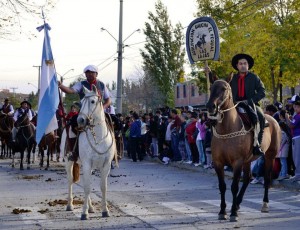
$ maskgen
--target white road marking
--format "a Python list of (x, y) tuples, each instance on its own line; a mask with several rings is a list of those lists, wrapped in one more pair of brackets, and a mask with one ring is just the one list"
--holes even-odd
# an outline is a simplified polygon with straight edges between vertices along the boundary
[(204, 218), (211, 217), (216, 217), (216, 214), (207, 212), (205, 210), (194, 207), (180, 202), (164, 202), (162, 203), (158, 203), (163, 206), (181, 213), (184, 214), (188, 215), (192, 217), (206, 217)]
[[(281, 202), (269, 201), (269, 204), (270, 210), (275, 209), (286, 211), (288, 211), (296, 213), (300, 213), (300, 207), (295, 206), (282, 203)], [(254, 203), (261, 204), (263, 203), (262, 199), (244, 199), (246, 200)]]

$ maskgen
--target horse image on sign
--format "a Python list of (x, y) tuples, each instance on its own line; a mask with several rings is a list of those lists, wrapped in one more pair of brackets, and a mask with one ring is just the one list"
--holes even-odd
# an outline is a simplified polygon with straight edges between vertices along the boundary
[(192, 64), (198, 61), (211, 60), (217, 60), (219, 57), (220, 48), (219, 47), (219, 36), (218, 29), (213, 19), (209, 17), (200, 17), (191, 22), (187, 29), (186, 36), (186, 47), (189, 59), (191, 64)]

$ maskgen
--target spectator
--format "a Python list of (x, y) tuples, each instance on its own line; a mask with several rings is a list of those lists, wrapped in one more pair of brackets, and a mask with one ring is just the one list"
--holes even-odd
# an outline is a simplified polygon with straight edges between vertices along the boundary
[(203, 167), (206, 169), (212, 169), (213, 167), (212, 157), (211, 152), (211, 143), (212, 135), (211, 128), (208, 120), (205, 124), (206, 133), (204, 141), (204, 147), (206, 155), (206, 165)]
[(159, 159), (164, 163), (162, 164), (167, 164), (169, 163), (171, 158), (171, 154), (170, 149), (167, 143), (165, 141), (163, 144), (163, 150), (159, 157)]
[(181, 155), (178, 148), (179, 140), (179, 131), (181, 127), (181, 120), (176, 109), (172, 109), (170, 113), (170, 114), (175, 122), (171, 125), (171, 146), (173, 154), (173, 161), (180, 161), (182, 160)]
[(276, 179), (279, 181), (283, 180), (284, 179), (289, 179), (289, 176), (287, 170), (287, 160), (290, 142), (291, 137), (290, 133), (289, 128), (285, 122), (281, 121), (279, 123), (281, 130), (281, 139), (280, 148), (279, 152), (277, 156), (280, 160), (281, 168), (279, 175), (280, 176)]
[(181, 162), (182, 162), (186, 161), (187, 157), (187, 154), (185, 142), (185, 132), (186, 122), (188, 118), (186, 115), (181, 114), (180, 116), (181, 120), (181, 128), (180, 128), (178, 137), (179, 139), (178, 148), (181, 155)]
[(252, 184), (256, 184), (261, 183), (259, 184), (264, 184), (264, 166), (265, 160), (263, 156), (261, 156), (256, 160), (252, 162), (251, 163), (251, 168), (252, 176), (255, 177), (250, 183)]
[(191, 118), (191, 122), (187, 125), (186, 130), (186, 131), (188, 142), (189, 143), (192, 155), (193, 162), (195, 166), (199, 166), (200, 165), (199, 160), (199, 155), (196, 144), (196, 138), (198, 138), (194, 136), (194, 132), (195, 134), (197, 127), (196, 129), (197, 118), (198, 120), (198, 115), (196, 112), (192, 112)]
[(137, 113), (134, 112), (132, 116), (133, 116), (133, 121), (131, 125), (130, 126), (130, 152), (133, 162), (137, 162), (137, 156), (140, 161), (144, 160), (143, 159), (143, 157), (141, 154), (140, 147), (141, 129), (141, 122)]
[(191, 121), (191, 116), (192, 112), (190, 111), (189, 110), (186, 114), (187, 118), (186, 123), (184, 129), (184, 133), (185, 131), (184, 136), (185, 145), (186, 155), (186, 161), (184, 163), (188, 164), (192, 164), (193, 162), (192, 155), (189, 143), (187, 137), (186, 131), (186, 127), (188, 126)]
[(197, 120), (196, 126), (199, 132), (198, 133), (196, 141), (197, 147), (199, 154), (199, 161), (200, 165), (205, 165), (206, 163), (206, 155), (204, 150), (203, 143), (205, 139), (206, 132), (205, 123), (207, 121), (207, 117), (205, 113), (203, 113), (199, 116), (201, 116), (198, 121)]
[(165, 140), (168, 146), (171, 146), (171, 126), (173, 125), (174, 121), (171, 116), (170, 114), (168, 117), (167, 124), (167, 126), (165, 136)]
[(295, 166), (295, 176), (290, 179), (293, 181), (300, 181), (300, 99), (298, 95), (298, 99), (291, 103), (293, 103), (293, 106), (295, 113), (291, 120), (288, 114), (285, 115), (285, 116), (288, 126), (291, 128), (292, 132), (292, 150), (293, 158)]

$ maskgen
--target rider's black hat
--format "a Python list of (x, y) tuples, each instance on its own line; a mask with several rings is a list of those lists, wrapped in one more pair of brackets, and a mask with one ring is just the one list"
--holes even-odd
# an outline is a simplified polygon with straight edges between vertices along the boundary
[(22, 107), (22, 104), (27, 103), (30, 108), (31, 108), (31, 106), (30, 102), (29, 102), (26, 100), (22, 101), (20, 104)]
[(242, 54), (239, 54), (235, 55), (232, 59), (232, 67), (237, 70), (238, 70), (237, 67), (238, 61), (242, 59), (246, 59), (248, 63), (249, 67), (249, 71), (253, 66), (254, 64), (254, 60), (250, 55), (241, 53)]

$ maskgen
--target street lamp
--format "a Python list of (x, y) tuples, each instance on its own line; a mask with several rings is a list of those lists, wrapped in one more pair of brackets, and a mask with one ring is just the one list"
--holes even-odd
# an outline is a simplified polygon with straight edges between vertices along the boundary
[(61, 81), (62, 83), (64, 78), (63, 77), (68, 73), (71, 71), (74, 71), (74, 69), (70, 69), (62, 75), (58, 73), (57, 74), (61, 77)]
[(120, 9), (120, 13), (119, 32), (119, 41), (106, 29), (102, 27), (101, 30), (101, 31), (105, 31), (117, 42), (118, 46), (117, 45), (118, 61), (118, 65), (117, 84), (117, 113), (122, 113), (122, 61), (123, 57), (122, 57), (124, 45), (124, 42), (134, 34), (134, 33), (139, 32), (140, 32), (140, 29), (138, 29), (134, 31), (128, 36), (123, 40), (122, 39), (122, 0), (120, 0), (120, 5), (121, 3)]
[(34, 87), (38, 90), (38, 87), (35, 85), (29, 82), (28, 81), (28, 85), (32, 85)]

